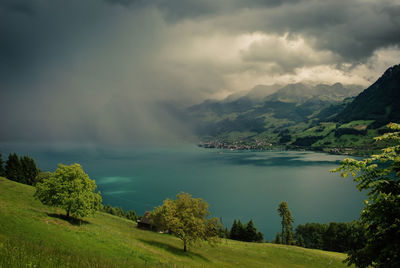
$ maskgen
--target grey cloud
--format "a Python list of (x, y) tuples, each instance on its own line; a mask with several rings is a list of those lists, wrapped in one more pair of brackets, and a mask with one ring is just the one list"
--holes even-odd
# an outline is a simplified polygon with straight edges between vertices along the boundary
[(282, 35), (286, 33), (300, 35), (315, 42), (315, 47), (322, 50), (327, 49), (342, 56), (346, 60), (356, 62), (365, 61), (376, 49), (400, 44), (400, 6), (396, 0), (378, 2), (358, 0), (326, 0), (322, 1), (314, 0), (274, 0), (270, 1), (254, 0), (249, 1), (233, 0), (213, 1), (209, 0), (203, 1), (185, 1), (163, 0), (144, 1), (136, 0), (107, 0), (105, 1), (136, 7), (150, 6), (161, 10), (167, 21), (174, 22), (184, 19), (191, 19), (198, 18), (205, 21), (210, 20), (216, 20), (212, 25), (217, 29), (234, 31), (252, 32), (257, 31)]
[(394, 12), (388, 13), (387, 10), (398, 10), (399, 6), (395, 1), (385, 2), (378, 6), (375, 2), (359, 1), (360, 0), (349, 1), (341, 0), (337, 1), (327, 0), (325, 1), (303, 1), (295, 5), (287, 6), (283, 6), (272, 10), (268, 9), (259, 11), (246, 21), (244, 30), (259, 31), (281, 34), (290, 33), (288, 34), (302, 35), (307, 39), (314, 42), (317, 49), (327, 49), (342, 56), (343, 60), (356, 62), (366, 60), (376, 49), (400, 44), (399, 12)]
[[(245, 50), (241, 52), (242, 59), (247, 62), (266, 63), (272, 64), (270, 71), (281, 74), (290, 73), (294, 73), (296, 68), (307, 66), (308, 67), (326, 64), (333, 64), (337, 60), (335, 56), (328, 51), (314, 51), (308, 44), (293, 37), (291, 38), (285, 38), (273, 36), (270, 36), (262, 40), (254, 42)], [(297, 43), (297, 44), (294, 48), (292, 43)]]

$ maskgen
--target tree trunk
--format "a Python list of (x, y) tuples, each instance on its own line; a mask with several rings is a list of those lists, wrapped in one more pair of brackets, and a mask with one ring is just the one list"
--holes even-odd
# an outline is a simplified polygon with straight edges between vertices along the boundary
[(282, 222), (282, 231), (281, 240), (281, 244), (285, 244), (284, 239), (284, 226)]
[(184, 252), (188, 251), (187, 250), (186, 240), (185, 242), (184, 240)]
[(67, 213), (67, 218), (71, 217), (70, 216), (70, 210), (68, 208)]

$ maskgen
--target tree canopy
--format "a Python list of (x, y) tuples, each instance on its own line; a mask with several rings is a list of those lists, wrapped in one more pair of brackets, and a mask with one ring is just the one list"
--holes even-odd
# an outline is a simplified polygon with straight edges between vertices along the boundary
[(357, 184), (357, 189), (367, 191), (368, 198), (365, 202), (364, 208), (361, 212), (360, 218), (366, 229), (366, 234), (367, 240), (365, 246), (359, 249), (350, 251), (347, 261), (350, 264), (354, 264), (359, 267), (397, 267), (400, 262), (400, 154), (400, 125), (392, 123), (387, 126), (393, 131), (376, 138), (377, 141), (384, 141), (389, 143), (393, 146), (386, 147), (381, 154), (374, 155), (361, 161), (349, 158), (343, 160), (340, 166), (332, 172), (341, 172), (343, 178), (351, 174)]
[(184, 251), (187, 251), (187, 247), (193, 245), (197, 242), (202, 240), (214, 243), (218, 241), (218, 236), (220, 225), (219, 220), (216, 218), (209, 219), (210, 213), (208, 209), (209, 205), (202, 198), (194, 198), (188, 193), (182, 192), (176, 195), (177, 199), (175, 200), (168, 199), (164, 200), (163, 205), (155, 208), (151, 213), (151, 222), (158, 230), (167, 231), (183, 241)]
[(88, 215), (99, 209), (102, 201), (100, 194), (95, 192), (97, 186), (94, 180), (91, 180), (79, 164), (73, 164), (69, 166), (61, 164), (59, 164), (57, 170), (48, 176), (44, 176), (41, 181), (36, 184), (36, 190), (35, 195), (43, 204), (62, 208), (66, 210), (67, 217), (83, 217)]

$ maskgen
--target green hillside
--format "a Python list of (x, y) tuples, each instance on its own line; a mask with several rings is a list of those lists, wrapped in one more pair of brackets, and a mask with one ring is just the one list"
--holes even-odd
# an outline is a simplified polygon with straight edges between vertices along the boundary
[(338, 120), (344, 122), (349, 122), (355, 120), (376, 120), (379, 125), (383, 125), (389, 122), (400, 122), (400, 65), (396, 65), (386, 70), (384, 74), (373, 84), (356, 97), (353, 102), (348, 105), (337, 117)]
[(186, 253), (181, 250), (181, 241), (169, 235), (139, 230), (134, 222), (107, 214), (98, 212), (94, 216), (85, 218), (83, 222), (68, 222), (61, 215), (65, 212), (59, 209), (46, 207), (32, 197), (34, 192), (33, 187), (13, 182), (4, 178), (0, 178), (0, 267), (130, 267), (286, 267), (348, 267), (341, 262), (347, 255), (338, 253), (265, 243), (250, 243), (228, 240), (223, 240), (216, 248), (205, 244)]

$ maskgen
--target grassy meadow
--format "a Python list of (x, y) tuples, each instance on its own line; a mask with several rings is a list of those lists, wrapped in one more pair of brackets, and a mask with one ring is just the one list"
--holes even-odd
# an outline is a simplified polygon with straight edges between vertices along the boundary
[(60, 209), (45, 206), (33, 198), (34, 188), (2, 178), (0, 178), (0, 267), (175, 267), (280, 267), (284, 268), (297, 267), (347, 267), (343, 262), (345, 254), (300, 248), (295, 246), (276, 245), (269, 243), (249, 243), (223, 239), (220, 244), (215, 247), (204, 244), (194, 248), (190, 248), (190, 252), (183, 253), (181, 241), (170, 235), (141, 230), (137, 229), (134, 222), (104, 213), (98, 212), (93, 216), (85, 218), (81, 221), (68, 221), (63, 217), (64, 211)]

